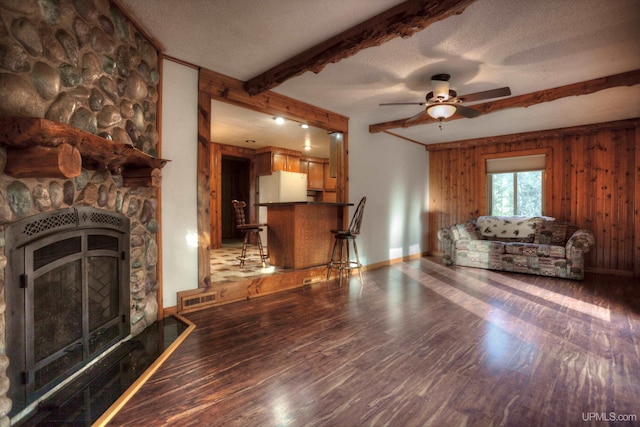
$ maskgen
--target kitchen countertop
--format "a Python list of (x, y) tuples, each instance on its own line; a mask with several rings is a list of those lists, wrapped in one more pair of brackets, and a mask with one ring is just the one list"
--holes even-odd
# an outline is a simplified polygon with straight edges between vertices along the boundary
[(273, 202), (257, 203), (256, 206), (269, 206), (290, 205), (294, 205), (298, 204), (303, 205), (321, 205), (344, 206), (352, 206), (355, 204), (351, 203), (328, 202), (316, 201), (300, 201), (296, 202)]

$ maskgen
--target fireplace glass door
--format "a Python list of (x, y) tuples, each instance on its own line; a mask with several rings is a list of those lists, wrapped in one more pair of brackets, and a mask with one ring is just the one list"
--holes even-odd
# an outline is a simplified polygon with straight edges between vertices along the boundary
[(25, 247), (25, 308), (26, 380), (28, 400), (38, 397), (129, 333), (121, 309), (121, 271), (122, 245), (119, 233), (106, 230), (97, 231), (78, 230), (58, 234), (54, 237), (37, 241)]

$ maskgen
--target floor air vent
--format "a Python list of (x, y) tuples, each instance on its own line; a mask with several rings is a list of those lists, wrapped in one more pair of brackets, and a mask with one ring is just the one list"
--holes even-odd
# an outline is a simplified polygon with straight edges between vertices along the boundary
[(317, 283), (323, 280), (323, 276), (312, 276), (310, 277), (304, 278), (302, 284), (304, 286), (310, 285), (314, 283)]
[(215, 304), (217, 301), (217, 294), (216, 290), (211, 292), (207, 292), (194, 295), (185, 296), (181, 298), (181, 303), (183, 310), (192, 310), (206, 307)]

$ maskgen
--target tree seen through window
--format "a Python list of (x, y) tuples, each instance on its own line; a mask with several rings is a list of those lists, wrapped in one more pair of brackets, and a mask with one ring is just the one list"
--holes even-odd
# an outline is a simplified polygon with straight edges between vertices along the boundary
[(511, 216), (515, 215), (532, 216), (537, 216), (542, 215), (542, 191), (543, 171), (530, 171), (526, 172), (518, 172), (489, 174), (491, 215), (500, 216)]

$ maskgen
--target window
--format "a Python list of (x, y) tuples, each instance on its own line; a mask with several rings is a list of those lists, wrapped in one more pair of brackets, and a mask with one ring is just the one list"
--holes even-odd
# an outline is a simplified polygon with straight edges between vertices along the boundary
[(545, 159), (545, 155), (530, 155), (486, 160), (487, 176), (487, 192), (490, 215), (503, 216), (521, 215), (526, 216), (536, 216), (543, 215), (543, 198)]

